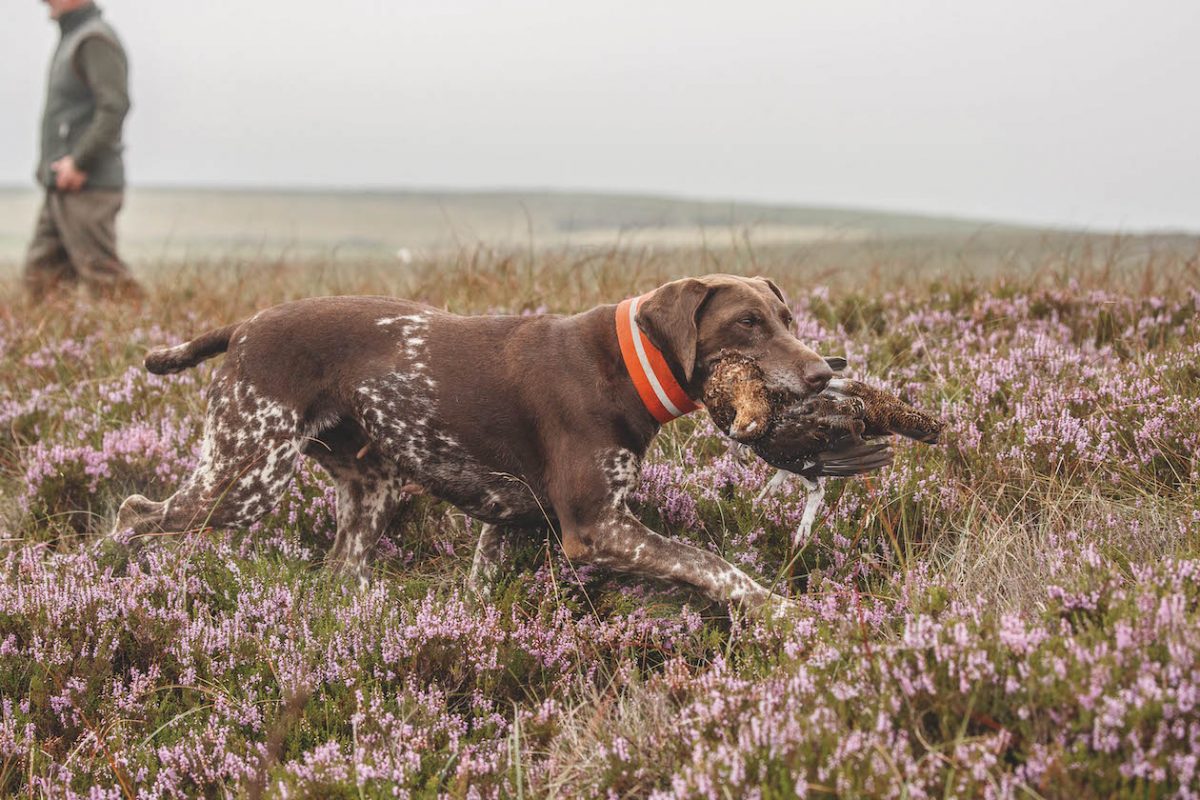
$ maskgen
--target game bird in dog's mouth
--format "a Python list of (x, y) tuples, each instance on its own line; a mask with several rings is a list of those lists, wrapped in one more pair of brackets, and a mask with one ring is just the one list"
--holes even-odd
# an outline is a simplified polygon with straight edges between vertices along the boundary
[(162, 374), (181, 371), (225, 352), (209, 389), (200, 463), (173, 495), (159, 503), (135, 494), (121, 504), (113, 535), (179, 532), (201, 527), (247, 527), (274, 508), (303, 456), (314, 458), (337, 486), (337, 535), (328, 560), (364, 581), (377, 540), (396, 523), (413, 492), (447, 501), (483, 523), (468, 581), (482, 594), (503, 560), (507, 541), (552, 526), (559, 534), (566, 557), (612, 569), (691, 585), (712, 599), (777, 612), (788, 609), (789, 602), (713, 552), (665, 537), (647, 528), (626, 506), (649, 444), (662, 425), (697, 408), (704, 383), (720, 359), (732, 353), (755, 363), (766, 391), (802, 398), (820, 393), (834, 375), (827, 362), (796, 338), (788, 305), (778, 287), (767, 279), (714, 275), (669, 282), (648, 294), (569, 316), (460, 316), (407, 300), (382, 297), (328, 297), (286, 303), (146, 357), (147, 369)]
[[(890, 466), (894, 457), (888, 438), (897, 435), (930, 444), (937, 443), (944, 424), (890, 394), (860, 381), (837, 377), (830, 380), (823, 391), (802, 399), (771, 389), (757, 364), (739, 354), (731, 353), (718, 360), (705, 386), (703, 400), (716, 426), (731, 438), (750, 447), (754, 453), (779, 470), (759, 497), (778, 489), (790, 474), (798, 474), (808, 490), (803, 518), (793, 537), (794, 545), (807, 538), (823, 500), (825, 477), (848, 477)], [(826, 363), (838, 373), (846, 367), (845, 359), (829, 358)]]

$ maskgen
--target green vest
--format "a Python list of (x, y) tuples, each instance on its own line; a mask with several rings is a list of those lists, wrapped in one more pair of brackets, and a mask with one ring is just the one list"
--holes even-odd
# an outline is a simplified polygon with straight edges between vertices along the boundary
[[(81, 14), (80, 18), (63, 27), (62, 36), (50, 63), (46, 100), (42, 123), (40, 158), (37, 173), (38, 182), (49, 189), (54, 186), (55, 176), (50, 167), (51, 163), (71, 153), (92, 120), (95, 110), (95, 97), (75, 68), (74, 59), (82, 42), (93, 36), (101, 36), (113, 43), (124, 54), (124, 50), (115, 32), (102, 18), (98, 8), (91, 6), (74, 13)], [(125, 182), (122, 147), (119, 141), (99, 154), (89, 167), (86, 188), (122, 189)]]

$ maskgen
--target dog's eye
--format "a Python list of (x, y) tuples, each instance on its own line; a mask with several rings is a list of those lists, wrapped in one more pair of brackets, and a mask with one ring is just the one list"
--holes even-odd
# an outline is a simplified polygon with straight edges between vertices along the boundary
[(758, 323), (758, 318), (751, 316), (747, 316), (738, 320), (738, 324), (747, 327), (755, 327)]

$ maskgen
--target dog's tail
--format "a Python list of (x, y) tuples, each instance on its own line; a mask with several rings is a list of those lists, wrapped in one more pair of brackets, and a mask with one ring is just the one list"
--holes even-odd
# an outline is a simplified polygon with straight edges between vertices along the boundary
[(193, 340), (173, 347), (156, 349), (149, 352), (145, 359), (145, 366), (148, 371), (155, 374), (169, 374), (178, 372), (195, 366), (203, 361), (225, 352), (235, 332), (241, 323), (236, 323), (225, 327), (207, 332)]

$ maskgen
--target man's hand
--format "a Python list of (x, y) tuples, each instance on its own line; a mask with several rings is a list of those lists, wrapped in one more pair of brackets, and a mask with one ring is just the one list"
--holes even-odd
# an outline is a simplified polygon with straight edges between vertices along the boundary
[(68, 155), (52, 163), (51, 168), (56, 174), (56, 187), (59, 191), (68, 192), (76, 192), (82, 189), (87, 180), (88, 174), (78, 169), (73, 158)]

